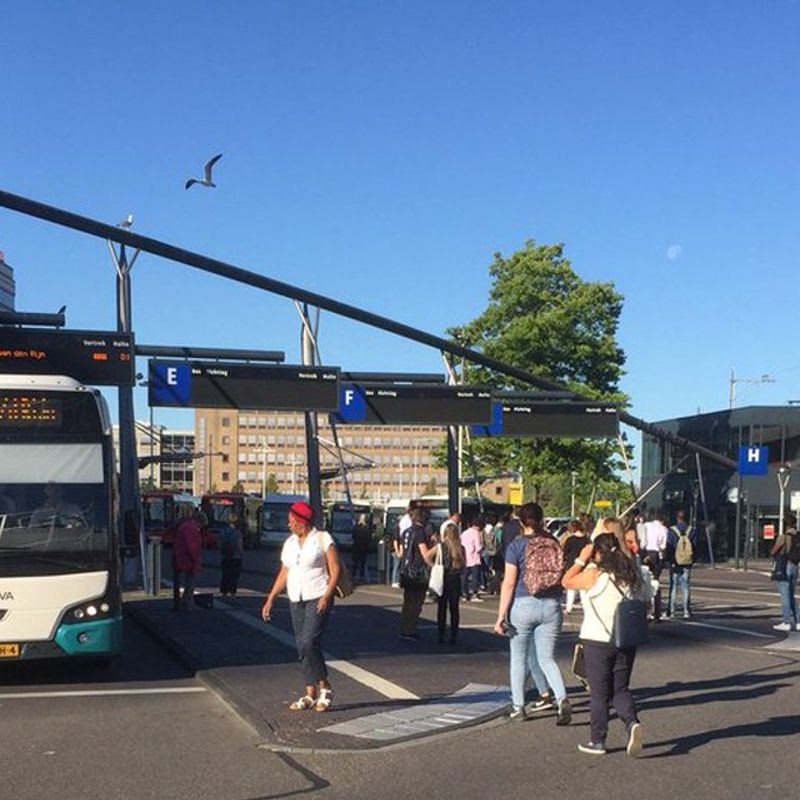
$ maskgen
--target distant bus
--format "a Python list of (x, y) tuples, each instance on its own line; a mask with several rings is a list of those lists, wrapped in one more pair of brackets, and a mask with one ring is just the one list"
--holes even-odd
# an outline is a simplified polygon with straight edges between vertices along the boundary
[(164, 545), (172, 545), (177, 521), (181, 515), (181, 509), (193, 510), (197, 507), (198, 503), (192, 495), (162, 491), (149, 491), (142, 494), (143, 522), (147, 536), (160, 536)]
[(238, 526), (242, 534), (244, 547), (249, 549), (259, 546), (262, 521), (262, 502), (259, 496), (230, 492), (204, 494), (200, 503), (200, 510), (206, 515), (208, 522), (207, 529), (208, 537), (205, 543), (212, 548), (216, 548), (218, 544), (218, 533), (227, 526), (230, 514), (236, 513), (239, 520)]
[(289, 508), (296, 501), (307, 501), (307, 497), (302, 495), (282, 494), (269, 494), (263, 499), (263, 504), (260, 540), (262, 544), (273, 546), (283, 544), (290, 534), (288, 523)]
[(351, 548), (353, 543), (353, 533), (354, 527), (359, 518), (363, 517), (368, 527), (371, 539), (375, 529), (375, 522), (373, 518), (373, 507), (368, 503), (357, 502), (352, 505), (346, 502), (336, 502), (330, 505), (327, 516), (328, 517), (327, 528), (339, 547), (346, 549)]
[(72, 656), (110, 657), (119, 654), (122, 644), (122, 600), (120, 580), (120, 524), (115, 485), (115, 460), (110, 419), (105, 401), (97, 391), (65, 376), (0, 376), (0, 624), (0, 662)]
[(399, 532), (399, 523), (401, 519), (406, 513), (411, 502), (411, 498), (391, 498), (386, 501), (383, 521), (384, 533), (391, 538), (398, 536)]
[(432, 495), (410, 500), (411, 508), (426, 508), (430, 513), (429, 525), (434, 532), (438, 532), (440, 527), (450, 516), (449, 505), (449, 498), (445, 495)]

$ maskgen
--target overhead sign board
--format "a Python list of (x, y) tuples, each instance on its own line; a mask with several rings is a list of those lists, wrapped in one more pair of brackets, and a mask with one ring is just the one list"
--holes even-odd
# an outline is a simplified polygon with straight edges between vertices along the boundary
[(742, 445), (739, 447), (738, 460), (738, 469), (740, 474), (744, 476), (764, 476), (768, 474), (769, 454), (767, 446), (749, 445)]
[(312, 411), (334, 411), (338, 405), (339, 369), (334, 367), (256, 365), (215, 362), (151, 360), (149, 364), (149, 402), (151, 406), (168, 407), (218, 408)]
[(534, 394), (515, 393), (495, 396), (495, 405), (491, 424), (474, 426), (473, 433), (478, 436), (531, 437), (601, 437), (616, 436), (618, 432), (618, 408), (613, 404), (588, 401), (563, 401), (543, 400)]
[(47, 330), (1, 327), (0, 332), (0, 374), (50, 375), (64, 375), (88, 385), (120, 386), (133, 384), (135, 375), (133, 338), (131, 334), (97, 331)]
[(336, 421), (345, 424), (428, 425), (434, 426), (452, 425), (489, 424), (492, 412), (492, 392), (484, 387), (439, 385), (402, 385), (383, 383), (341, 383), (339, 405)]

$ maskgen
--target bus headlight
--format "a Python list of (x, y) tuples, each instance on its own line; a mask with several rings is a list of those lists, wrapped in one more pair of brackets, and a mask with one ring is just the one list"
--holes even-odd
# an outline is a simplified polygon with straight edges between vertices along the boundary
[(68, 609), (61, 620), (65, 623), (77, 623), (88, 619), (99, 620), (113, 616), (116, 610), (116, 604), (108, 596), (81, 603)]

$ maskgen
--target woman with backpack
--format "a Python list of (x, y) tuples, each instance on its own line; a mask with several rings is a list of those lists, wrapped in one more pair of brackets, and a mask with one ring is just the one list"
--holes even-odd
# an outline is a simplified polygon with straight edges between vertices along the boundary
[(782, 609), (782, 619), (781, 623), (774, 625), (773, 629), (785, 632), (793, 630), (800, 630), (795, 595), (798, 571), (798, 563), (800, 559), (800, 536), (794, 525), (794, 520), (789, 516), (785, 523), (786, 527), (784, 533), (778, 537), (773, 546), (770, 554), (775, 560), (775, 565), (773, 569), (773, 577), (776, 581), (781, 599)]
[(557, 707), (557, 725), (569, 724), (572, 714), (562, 675), (554, 655), (555, 646), (562, 624), (561, 598), (562, 592), (560, 581), (563, 570), (563, 555), (558, 542), (543, 527), (543, 509), (536, 503), (526, 503), (520, 510), (521, 534), (510, 543), (505, 554), (505, 569), (497, 618), (494, 630), (498, 635), (508, 635), (510, 642), (510, 679), (512, 698), (511, 720), (524, 720), (527, 716), (524, 702), (526, 672), (530, 671), (540, 696), (533, 710)]
[(591, 737), (589, 743), (578, 745), (581, 752), (596, 755), (605, 755), (610, 703), (614, 705), (618, 717), (626, 726), (628, 737), (627, 754), (638, 757), (642, 749), (642, 727), (639, 721), (629, 684), (636, 653), (636, 647), (617, 648), (614, 642), (613, 630), (616, 611), (623, 598), (634, 598), (648, 603), (652, 595), (650, 582), (634, 559), (623, 553), (615, 535), (611, 533), (600, 533), (591, 544), (586, 546), (564, 576), (562, 582), (564, 588), (583, 591), (584, 618), (580, 632), (580, 639), (583, 644), (586, 675), (590, 688), (590, 715)]
[(461, 542), (457, 526), (453, 523), (447, 523), (444, 528), (441, 542), (426, 551), (425, 560), (431, 565), (437, 560), (440, 552), (444, 573), (443, 591), (438, 598), (437, 619), (440, 645), (445, 642), (447, 610), (450, 614), (450, 631), (449, 644), (456, 645), (459, 628), (461, 584), (466, 562), (466, 554)]

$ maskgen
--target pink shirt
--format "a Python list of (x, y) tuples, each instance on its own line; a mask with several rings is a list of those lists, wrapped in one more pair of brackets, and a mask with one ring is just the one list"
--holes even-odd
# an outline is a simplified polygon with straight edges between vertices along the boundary
[(482, 549), (482, 540), (481, 531), (477, 528), (473, 526), (462, 532), (460, 537), (461, 543), (464, 548), (466, 555), (465, 567), (471, 567), (476, 566), (480, 564), (480, 553)]
[(173, 557), (177, 569), (181, 572), (188, 572), (198, 576), (202, 570), (202, 534), (199, 526), (195, 521), (190, 519), (183, 522), (177, 529), (173, 545)]

